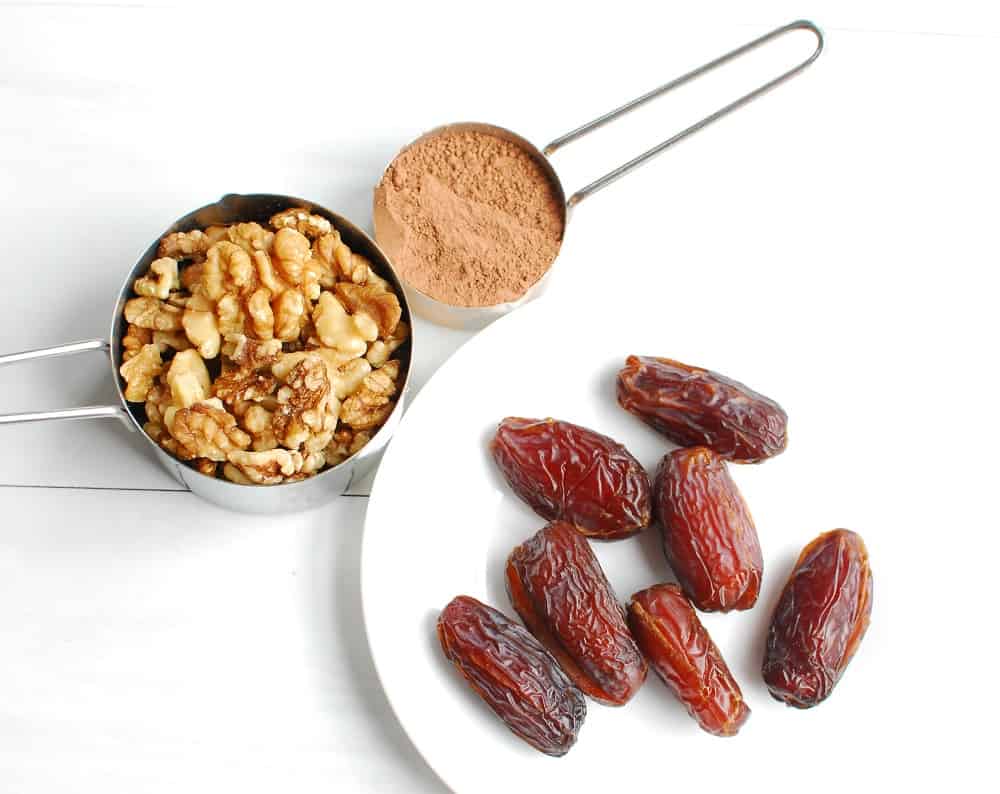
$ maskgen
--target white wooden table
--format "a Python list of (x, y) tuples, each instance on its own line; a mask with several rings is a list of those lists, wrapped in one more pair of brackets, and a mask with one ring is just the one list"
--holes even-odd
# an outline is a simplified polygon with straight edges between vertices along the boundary
[[(987, 4), (779, 3), (680, 13), (624, 4), (584, 11), (579, 4), (434, 7), (417, 4), (326, 4), (320, 8), (80, 3), (0, 3), (0, 223), (2, 227), (0, 351), (13, 351), (104, 335), (118, 284), (141, 251), (172, 219), (227, 192), (278, 192), (308, 197), (370, 227), (370, 189), (398, 147), (439, 122), (472, 119), (501, 123), (540, 143), (726, 49), (795, 17), (812, 17), (828, 31), (828, 52), (807, 74), (589, 203), (575, 216), (554, 289), (578, 292), (581, 305), (627, 306), (630, 289), (661, 289), (668, 300), (697, 298), (670, 295), (671, 229), (698, 229), (709, 248), (718, 234), (746, 239), (748, 279), (759, 278), (769, 250), (801, 250), (801, 270), (783, 276), (801, 314), (818, 310), (837, 323), (878, 316), (880, 299), (915, 300), (912, 327), (878, 327), (871, 354), (884, 356), (897, 392), (872, 394), (883, 410), (930, 387), (943, 414), (912, 432), (946, 453), (953, 438), (986, 440), (995, 429), (972, 412), (993, 410), (996, 312), (982, 275), (996, 266), (996, 79), (1000, 70), (1000, 28)], [(315, 512), (274, 519), (230, 514), (199, 503), (156, 466), (141, 439), (106, 421), (4, 427), (0, 447), (0, 792), (359, 791), (440, 792), (443, 787), (415, 752), (395, 720), (373, 670), (361, 619), (358, 566), (366, 489)], [(558, 158), (568, 188), (579, 185), (803, 52), (802, 45), (652, 109)], [(0, 413), (114, 401), (107, 362), (96, 355), (0, 370)], [(469, 335), (417, 323), (414, 383), (418, 388)], [(840, 284), (837, 259), (854, 254), (871, 262), (870, 283)], [(955, 515), (995, 534), (998, 522), (959, 498)], [(962, 447), (970, 477), (982, 477), (989, 463)], [(850, 379), (850, 354), (837, 365)]]

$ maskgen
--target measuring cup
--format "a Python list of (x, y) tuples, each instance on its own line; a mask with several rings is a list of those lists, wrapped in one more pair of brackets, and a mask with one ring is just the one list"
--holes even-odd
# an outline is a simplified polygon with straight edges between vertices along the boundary
[(174, 477), (196, 495), (209, 502), (235, 511), (261, 514), (297, 511), (317, 506), (347, 492), (353, 482), (367, 471), (389, 440), (400, 420), (407, 391), (411, 341), (401, 348), (403, 369), (400, 378), (397, 403), (389, 417), (367, 444), (352, 457), (309, 478), (273, 486), (239, 484), (202, 474), (171, 456), (144, 432), (145, 412), (143, 403), (130, 403), (125, 399), (119, 369), (122, 363), (122, 339), (128, 327), (123, 315), (125, 302), (134, 296), (133, 285), (137, 278), (146, 274), (157, 253), (160, 239), (170, 233), (242, 222), (266, 223), (273, 214), (291, 207), (300, 207), (328, 219), (351, 249), (367, 257), (378, 274), (390, 282), (399, 296), (403, 320), (411, 324), (409, 308), (399, 280), (386, 257), (370, 237), (348, 220), (314, 203), (293, 197), (272, 194), (238, 195), (232, 194), (182, 217), (154, 240), (127, 275), (114, 303), (108, 337), (0, 356), (0, 366), (91, 351), (99, 351), (109, 355), (111, 374), (118, 396), (117, 404), (38, 412), (0, 415), (0, 425), (59, 420), (111, 418), (120, 420), (128, 430), (140, 433), (149, 444), (158, 462)]
[[(803, 70), (819, 57), (824, 45), (822, 32), (813, 22), (798, 20), (778, 28), (670, 81), (635, 99), (559, 137), (540, 150), (524, 138), (505, 128), (484, 123), (462, 122), (440, 126), (422, 135), (401, 150), (397, 157), (415, 145), (441, 134), (465, 131), (481, 132), (513, 143), (539, 164), (554, 188), (562, 211), (562, 225), (564, 232), (572, 210), (585, 199), (651, 160), (679, 142), (766, 93)], [(559, 177), (548, 158), (562, 147), (608, 124), (667, 93), (786, 34), (798, 30), (810, 31), (816, 37), (816, 47), (806, 60), (719, 109), (573, 193), (568, 199)], [(440, 301), (417, 289), (402, 279), (403, 286), (413, 311), (432, 322), (454, 328), (477, 330), (524, 304), (540, 296), (546, 288), (554, 261), (542, 276), (517, 300), (489, 306), (457, 306)], [(390, 255), (399, 238), (400, 230), (385, 208), (374, 201), (373, 218), (376, 240)]]

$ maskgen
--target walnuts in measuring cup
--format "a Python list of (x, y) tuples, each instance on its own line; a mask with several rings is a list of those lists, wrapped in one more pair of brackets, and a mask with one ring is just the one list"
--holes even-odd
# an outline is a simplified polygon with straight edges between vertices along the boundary
[(328, 219), (299, 207), (290, 207), (268, 218), (171, 233), (163, 238), (148, 272), (137, 279), (123, 313), (128, 326), (122, 341), (122, 374), (126, 399), (144, 405), (146, 433), (169, 453), (204, 474), (247, 485), (272, 485), (304, 479), (359, 452), (386, 420), (394, 407), (403, 364), (399, 352), (410, 334), (398, 296), (365, 256), (353, 251)]

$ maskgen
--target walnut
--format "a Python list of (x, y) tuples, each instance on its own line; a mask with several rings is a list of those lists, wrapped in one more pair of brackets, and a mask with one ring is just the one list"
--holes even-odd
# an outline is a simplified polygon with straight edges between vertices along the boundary
[(372, 367), (365, 358), (357, 358), (343, 364), (336, 368), (331, 375), (331, 381), (335, 396), (341, 400), (357, 392), (366, 378), (372, 372)]
[(273, 337), (274, 327), (274, 314), (270, 303), (271, 295), (269, 290), (263, 287), (256, 290), (247, 301), (247, 310), (255, 337), (261, 340), (268, 340)]
[(166, 374), (166, 380), (171, 392), (173, 404), (185, 409), (195, 403), (205, 400), (211, 393), (211, 379), (203, 360), (196, 349), (190, 349), (176, 354)]
[(137, 353), (122, 364), (120, 368), (120, 373), (126, 382), (125, 399), (131, 402), (140, 402), (145, 401), (155, 379), (162, 372), (162, 364), (159, 346), (153, 344), (145, 344)]
[[(310, 475), (315, 473), (322, 469), (326, 463), (325, 454), (322, 448), (317, 451), (311, 451), (304, 455), (299, 474)], [(325, 440), (329, 443), (329, 438)]]
[(228, 293), (248, 294), (256, 288), (257, 272), (249, 254), (242, 247), (227, 241), (221, 241), (211, 246), (207, 252), (201, 284), (203, 292), (210, 300), (218, 301)]
[[(163, 426), (165, 410), (171, 405), (172, 399), (171, 391), (165, 380), (165, 376), (161, 373), (147, 394), (145, 406), (146, 415), (148, 422), (159, 426)], [(150, 436), (154, 435), (147, 430)]]
[(217, 472), (217, 462), (204, 458), (197, 458), (193, 461), (195, 469), (206, 476), (215, 477)]
[(320, 216), (312, 214), (304, 208), (291, 208), (273, 215), (268, 222), (274, 229), (292, 228), (309, 238), (314, 239), (331, 232), (332, 226), (329, 220)]
[(239, 335), (234, 338), (235, 343), (232, 350), (228, 354), (233, 361), (243, 369), (260, 370), (271, 366), (282, 353), (282, 345), (280, 340), (270, 340), (263, 342), (249, 338), (244, 335)]
[[(333, 267), (323, 259), (314, 254), (305, 263), (305, 271), (307, 275), (306, 279), (310, 285), (315, 284), (322, 288), (328, 289), (333, 288), (336, 282), (336, 276)], [(314, 299), (318, 298), (318, 292), (311, 298)]]
[(204, 269), (204, 262), (189, 265), (180, 271), (180, 284), (183, 289), (193, 292), (195, 286), (199, 284), (203, 275)]
[(365, 361), (354, 356), (350, 356), (329, 348), (320, 347), (312, 349), (282, 353), (271, 369), (272, 374), (283, 384), (286, 380), (289, 373), (297, 364), (310, 355), (319, 355), (326, 363), (330, 380), (335, 386), (335, 391), (341, 391), (336, 385), (346, 374), (338, 371), (348, 362), (359, 361), (365, 365), (365, 370), (357, 380), (359, 385), (361, 380), (370, 370)]
[(178, 443), (178, 456), (183, 460), (190, 460), (199, 457), (215, 461), (225, 461), (230, 452), (247, 449), (251, 441), (250, 436), (236, 426), (236, 418), (226, 412), (218, 397), (193, 403), (190, 407), (178, 409), (172, 408), (166, 412), (165, 421), (167, 428)]
[(326, 449), (324, 455), (327, 465), (337, 465), (356, 453), (367, 444), (371, 437), (370, 433), (366, 431), (355, 432), (346, 428), (335, 431), (330, 443)]
[(271, 372), (280, 382), (284, 383), (292, 369), (311, 354), (318, 355), (320, 350), (306, 351), (284, 352), (279, 355), (271, 367)]
[(326, 365), (320, 356), (308, 353), (288, 374), (284, 384), (277, 393), (278, 407), (274, 414), (273, 429), (278, 440), (288, 449), (297, 449), (309, 440), (311, 436), (331, 435), (336, 426), (339, 403), (331, 393), (331, 385)]
[(293, 229), (287, 227), (279, 229), (275, 235), (272, 252), (276, 260), (278, 269), (284, 279), (291, 285), (298, 285), (302, 283), (304, 266), (311, 253), (309, 241), (304, 235)]
[(224, 373), (217, 377), (213, 385), (214, 394), (230, 406), (237, 401), (259, 401), (273, 392), (277, 384), (273, 377), (259, 373), (253, 370), (239, 369)]
[(210, 226), (205, 229), (205, 234), (209, 241), (210, 245), (228, 239), (229, 226), (216, 226)]
[(253, 451), (265, 451), (277, 448), (279, 444), (273, 430), (273, 412), (259, 403), (249, 403), (243, 412), (239, 422), (241, 427), (253, 437), (252, 446)]
[(148, 329), (137, 326), (130, 323), (122, 340), (123, 350), (123, 361), (128, 361), (133, 357), (138, 354), (144, 345), (152, 343), (152, 331)]
[(401, 319), (401, 307), (398, 299), (394, 293), (384, 290), (377, 285), (360, 285), (341, 281), (335, 285), (336, 295), (342, 304), (354, 314), (363, 313), (374, 319), (378, 325), (379, 337), (388, 337), (392, 335)]
[(229, 293), (222, 296), (216, 304), (215, 309), (219, 332), (222, 337), (227, 339), (244, 333), (246, 323), (246, 318), (239, 297), (235, 294)]
[(225, 479), (237, 484), (244, 485), (254, 485), (256, 484), (240, 471), (237, 467), (230, 463), (226, 462), (223, 466), (222, 472)]
[(156, 443), (167, 452), (172, 455), (177, 456), (179, 447), (178, 443), (169, 433), (165, 426), (161, 424), (153, 422), (146, 422), (143, 426), (144, 432)]
[[(320, 261), (329, 271), (330, 279), (338, 277), (357, 283), (364, 283), (367, 273), (367, 260), (358, 255), (354, 255), (351, 250), (342, 240), (340, 234), (337, 230), (333, 230), (329, 233), (315, 240), (313, 257)], [(323, 287), (331, 287), (331, 283), (323, 283)]]
[(335, 254), (336, 248), (344, 244), (338, 231), (335, 229), (329, 233), (322, 236), (315, 240), (313, 247), (313, 257), (321, 260), (332, 269), (336, 264), (336, 259)]
[(227, 228), (227, 236), (229, 241), (242, 248), (249, 254), (259, 251), (265, 252), (270, 249), (274, 238), (274, 234), (255, 223), (237, 223)]
[(395, 404), (391, 399), (397, 391), (396, 379), (399, 373), (399, 361), (392, 360), (367, 375), (358, 390), (343, 401), (340, 413), (340, 421), (356, 430), (372, 429), (380, 425), (387, 419)]
[(409, 326), (404, 322), (400, 321), (392, 335), (385, 339), (377, 340), (369, 345), (366, 357), (372, 367), (378, 368), (385, 364), (389, 358), (405, 341), (409, 334)]
[(177, 290), (180, 286), (177, 261), (169, 257), (162, 257), (153, 261), (147, 275), (136, 280), (133, 287), (137, 295), (157, 298), (164, 300), (168, 298), (172, 290)]
[(159, 347), (161, 354), (167, 352), (168, 348), (177, 351), (182, 351), (190, 348), (191, 344), (185, 334), (180, 332), (156, 331), (152, 331), (152, 342)]
[(131, 299), (125, 303), (124, 316), (128, 322), (142, 328), (164, 331), (175, 331), (181, 329), (181, 310), (154, 297), (143, 296)]
[(219, 353), (221, 342), (221, 335), (212, 302), (199, 292), (192, 295), (185, 308), (182, 317), (182, 326), (189, 341), (196, 347), (203, 358), (208, 359), (215, 358)]
[(160, 424), (152, 421), (148, 421), (143, 424), (143, 430), (152, 440), (160, 445), (163, 439), (169, 437), (165, 428)]
[(194, 230), (190, 232), (174, 232), (161, 239), (158, 248), (158, 256), (181, 259), (204, 255), (213, 243), (211, 237), (201, 230)]
[(369, 265), (368, 260), (364, 257), (351, 251), (347, 246), (342, 244), (335, 249), (335, 258), (339, 269), (344, 278), (354, 283), (358, 284), (366, 282)]
[(278, 484), (301, 470), (303, 459), (301, 453), (280, 449), (267, 451), (252, 452), (242, 451), (229, 452), (228, 461), (245, 479), (254, 484), (265, 485)]
[(276, 297), (291, 288), (276, 272), (272, 260), (267, 251), (254, 251), (252, 258), (256, 270), (259, 283), (270, 291), (272, 295)]
[(283, 341), (297, 340), (307, 317), (307, 303), (302, 293), (294, 290), (285, 290), (273, 303), (274, 317), (274, 336)]
[(350, 315), (333, 294), (323, 290), (313, 311), (313, 320), (317, 334), (323, 345), (354, 356), (363, 356), (367, 349), (367, 343), (375, 340), (378, 336), (378, 327), (375, 321), (365, 313)]
[(377, 274), (369, 265), (367, 273), (363, 282), (368, 285), (376, 286), (385, 291), (394, 292), (392, 285), (388, 281)]

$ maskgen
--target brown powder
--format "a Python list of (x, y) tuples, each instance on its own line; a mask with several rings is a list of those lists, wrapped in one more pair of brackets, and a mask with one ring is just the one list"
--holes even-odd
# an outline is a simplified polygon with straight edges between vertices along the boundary
[(434, 298), (457, 306), (487, 306), (518, 299), (546, 273), (560, 249), (563, 231), (563, 209), (556, 189), (539, 163), (517, 145), (482, 131), (447, 131), (415, 143), (399, 155), (385, 173), (375, 192), (375, 221), (378, 240), (402, 278), (418, 290)]

